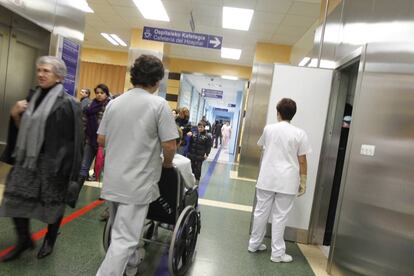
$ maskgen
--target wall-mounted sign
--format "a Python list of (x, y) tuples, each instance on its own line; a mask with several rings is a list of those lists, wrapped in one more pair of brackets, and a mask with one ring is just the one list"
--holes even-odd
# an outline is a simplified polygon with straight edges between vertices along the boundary
[(236, 104), (229, 103), (228, 106), (229, 107), (236, 107)]
[(80, 45), (70, 40), (64, 38), (60, 40), (61, 45), (59, 45), (58, 54), (62, 59), (65, 63), (67, 68), (67, 74), (65, 80), (63, 84), (66, 91), (69, 95), (75, 96), (75, 88), (77, 72), (78, 61), (79, 59)]
[(223, 38), (220, 36), (204, 34), (199, 33), (185, 32), (174, 30), (150, 27), (144, 26), (142, 38), (146, 40), (150, 40), (162, 42), (179, 44), (197, 47), (200, 47), (214, 49), (221, 49), (222, 41)]
[(228, 109), (222, 108), (214, 108), (215, 111), (221, 111), (228, 112)]
[(222, 99), (223, 97), (223, 91), (219, 90), (207, 89), (202, 88), (201, 91), (202, 96), (211, 98)]

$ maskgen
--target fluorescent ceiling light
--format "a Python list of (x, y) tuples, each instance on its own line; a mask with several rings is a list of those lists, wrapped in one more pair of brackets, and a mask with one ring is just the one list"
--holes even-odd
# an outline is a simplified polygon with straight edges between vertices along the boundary
[(310, 60), (310, 58), (309, 57), (305, 57), (299, 62), (298, 66), (306, 66)]
[(318, 62), (317, 58), (312, 58), (309, 64), (308, 63), (308, 67), (317, 67)]
[(127, 45), (122, 39), (115, 34), (110, 34), (111, 37), (118, 43), (122, 46), (126, 47)]
[(110, 36), (106, 33), (101, 33), (101, 35), (105, 38), (112, 44), (116, 46), (119, 46), (119, 43), (117, 42)]
[(241, 55), (242, 50), (241, 49), (227, 48), (222, 47), (221, 52), (221, 57), (224, 58), (239, 60)]
[(164, 6), (160, 0), (133, 0), (134, 3), (145, 19), (155, 20), (162, 21), (170, 21), (169, 17), (166, 11)]
[(86, 13), (93, 13), (95, 12), (91, 9), (86, 0), (79, 0), (75, 1), (71, 0), (73, 1), (67, 1), (69, 6)]
[(223, 21), (222, 28), (241, 30), (247, 31), (248, 30), (251, 22), (254, 11), (251, 9), (246, 9), (227, 7), (223, 7)]
[(225, 75), (220, 76), (224, 79), (233, 80), (238, 80), (238, 77), (235, 76)]

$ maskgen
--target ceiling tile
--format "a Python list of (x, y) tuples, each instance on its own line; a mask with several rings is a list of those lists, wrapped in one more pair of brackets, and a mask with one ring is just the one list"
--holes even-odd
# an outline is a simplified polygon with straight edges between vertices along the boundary
[(141, 20), (144, 20), (143, 16), (141, 14), (138, 10), (134, 8), (130, 8), (122, 6), (113, 6), (113, 10), (115, 11), (117, 15), (122, 17), (126, 20), (124, 21), (128, 21), (132, 19), (137, 18)]
[[(220, 50), (214, 50), (202, 48), (171, 44), (171, 56), (183, 58), (230, 64), (246, 65), (251, 66), (253, 59), (257, 42), (265, 42), (291, 45), (298, 40), (315, 21), (318, 16), (316, 7), (319, 6), (319, 0), (189, 0), (162, 0), (170, 18), (170, 22), (166, 22), (147, 20), (142, 16), (131, 0), (87, 0), (91, 7), (95, 10), (95, 14), (86, 14), (85, 37), (84, 45), (88, 47), (110, 49), (118, 51), (128, 51), (111, 45), (99, 33), (104, 31), (117, 34), (126, 41), (130, 39), (131, 28), (142, 28), (146, 26), (171, 29), (190, 32), (189, 19), (192, 10), (196, 28), (195, 32), (223, 36), (223, 47), (242, 48), (242, 54), (240, 60), (221, 59)], [(222, 28), (222, 5), (244, 8), (254, 8), (255, 11), (249, 31), (241, 31)]]
[(253, 16), (252, 23), (257, 22), (272, 24), (279, 24), (283, 19), (285, 15), (286, 14), (280, 13), (271, 12), (255, 11), (254, 15)]
[(193, 0), (191, 1), (193, 6), (200, 4), (206, 4), (210, 6), (222, 6), (223, 4), (223, 0)]
[(85, 23), (86, 26), (90, 25), (91, 26), (99, 26), (104, 25), (104, 23), (103, 21), (98, 15), (94, 14), (86, 14)]
[(282, 21), (281, 25), (292, 26), (302, 27), (306, 26), (310, 27), (315, 21), (315, 18), (311, 17), (300, 16), (296, 15), (291, 15), (289, 14), (285, 16), (285, 17)]
[(300, 15), (312, 17), (317, 18), (320, 16), (320, 12), (321, 8), (320, 7), (320, 3), (308, 3), (299, 1), (295, 1), (288, 11), (288, 14)]
[(238, 8), (251, 9), (255, 9), (255, 8), (257, 1), (258, 0), (223, 0), (223, 6)]
[(171, 18), (171, 13), (190, 13), (192, 9), (191, 0), (164, 0), (163, 3), (168, 15), (170, 16), (170, 20)]
[(290, 45), (294, 45), (298, 40), (298, 38), (294, 37), (286, 36), (274, 35), (272, 38), (272, 43), (279, 44)]
[(201, 4), (193, 7), (192, 12), (193, 10), (193, 16), (196, 21), (200, 16), (209, 17), (219, 17), (220, 19), (220, 23), (221, 25), (222, 17), (222, 8), (221, 6), (217, 6), (201, 5)]
[[(136, 8), (136, 7), (132, 0), (106, 0), (108, 3), (114, 6), (116, 5), (117, 6), (134, 7)], [(90, 0), (88, 0), (89, 3)]]
[(276, 31), (275, 34), (280, 35), (295, 36), (299, 35), (302, 36), (308, 29), (308, 27), (306, 26), (293, 26), (285, 25), (281, 24)]
[(293, 2), (293, 0), (257, 0), (256, 10), (259, 11), (274, 12), (283, 13), (287, 13), (289, 9)]
[(194, 17), (196, 25), (201, 25), (206, 26), (217, 27), (221, 28), (222, 26), (222, 22), (221, 17), (208, 15), (201, 15), (195, 18)]

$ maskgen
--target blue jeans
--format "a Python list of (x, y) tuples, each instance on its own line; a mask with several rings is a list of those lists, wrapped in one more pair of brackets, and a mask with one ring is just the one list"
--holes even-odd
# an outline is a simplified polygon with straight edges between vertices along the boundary
[(80, 171), (80, 176), (84, 176), (85, 177), (89, 176), (89, 170), (93, 161), (95, 157), (97, 152), (97, 148), (96, 148), (91, 145), (87, 143), (86, 143), (84, 147), (84, 151), (83, 158)]

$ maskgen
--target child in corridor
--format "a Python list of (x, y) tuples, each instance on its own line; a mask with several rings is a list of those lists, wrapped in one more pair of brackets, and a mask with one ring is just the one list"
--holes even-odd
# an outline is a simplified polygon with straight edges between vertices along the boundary
[(212, 138), (206, 133), (205, 126), (203, 122), (198, 122), (198, 133), (195, 134), (191, 132), (188, 132), (187, 135), (191, 137), (189, 147), (189, 151), (187, 156), (191, 161), (191, 167), (197, 181), (200, 180), (202, 164), (203, 162), (208, 156), (211, 150), (212, 142)]

